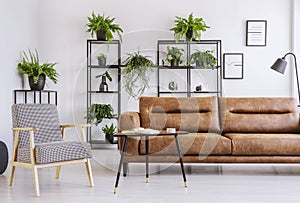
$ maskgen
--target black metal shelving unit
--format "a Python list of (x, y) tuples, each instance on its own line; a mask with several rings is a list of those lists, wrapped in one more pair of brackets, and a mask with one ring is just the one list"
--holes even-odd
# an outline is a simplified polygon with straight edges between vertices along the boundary
[[(174, 40), (158, 40), (157, 45), (157, 60), (158, 68), (157, 73), (158, 81), (157, 90), (157, 94), (159, 97), (163, 95), (172, 94), (177, 95), (175, 94), (180, 94), (188, 97), (207, 94), (212, 94), (218, 96), (222, 96), (222, 76), (221, 65), (222, 59), (221, 40), (211, 40), (189, 41), (180, 40), (177, 42)], [(215, 52), (214, 53), (217, 60), (217, 64), (214, 70), (209, 71), (216, 71), (216, 89), (212, 90), (194, 91), (192, 87), (191, 80), (193, 70), (201, 70), (199, 67), (193, 66), (189, 63), (192, 52), (193, 53), (192, 46), (211, 46)], [(162, 74), (161, 71), (164, 70), (173, 70), (175, 71), (182, 70), (186, 72), (183, 78), (186, 78), (186, 91), (180, 91), (182, 90), (175, 91), (171, 91), (161, 90), (160, 82), (160, 78)], [(160, 57), (162, 50), (162, 46), (172, 46), (177, 47), (179, 46), (185, 50), (185, 55), (186, 63), (182, 66), (178, 66), (172, 67), (168, 66), (164, 66), (160, 64), (162, 58)]]
[[(92, 39), (88, 39), (87, 42), (87, 109), (92, 105), (92, 97), (96, 95), (102, 97), (94, 103), (104, 103), (109, 104), (101, 100), (112, 95), (117, 96), (117, 112), (115, 108), (114, 108), (116, 116), (111, 119), (117, 119), (121, 112), (121, 45), (119, 40), (113, 40), (109, 42), (107, 41), (103, 41)], [(92, 77), (96, 76), (95, 72), (93, 72), (98, 70), (109, 71), (117, 71), (117, 90), (111, 90), (103, 92), (98, 90), (93, 87), (92, 82)], [(100, 46), (109, 53), (112, 51), (116, 52), (116, 58), (112, 64), (108, 64), (104, 66), (97, 65), (95, 62), (95, 55), (97, 50)], [(92, 130), (93, 126), (87, 129), (87, 139), (93, 147), (92, 143), (93, 144), (111, 144), (107, 140), (93, 139), (92, 136)], [(112, 50), (113, 47), (116, 50)]]

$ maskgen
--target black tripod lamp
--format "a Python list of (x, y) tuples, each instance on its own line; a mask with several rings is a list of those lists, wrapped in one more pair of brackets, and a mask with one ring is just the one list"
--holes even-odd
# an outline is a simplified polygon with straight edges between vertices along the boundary
[(297, 82), (298, 98), (298, 103), (299, 101), (298, 105), (299, 107), (300, 101), (300, 95), (299, 82), (297, 66), (297, 63), (295, 54), (294, 54), (290, 52), (286, 54), (285, 53), (284, 57), (280, 58), (279, 57), (271, 67), (271, 69), (272, 69), (282, 74), (284, 74), (286, 67), (287, 63), (285, 59), (287, 55), (292, 55), (294, 59), (296, 75)]

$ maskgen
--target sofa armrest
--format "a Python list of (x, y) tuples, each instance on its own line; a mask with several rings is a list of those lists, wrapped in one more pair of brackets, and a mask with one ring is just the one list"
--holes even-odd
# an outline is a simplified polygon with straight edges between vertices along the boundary
[(121, 114), (119, 118), (119, 131), (128, 130), (130, 130), (134, 128), (140, 127), (140, 114), (137, 112), (125, 112)]
[[(128, 130), (135, 128), (140, 127), (140, 114), (137, 112), (125, 112), (121, 114), (119, 118), (119, 131)], [(128, 139), (126, 150), (126, 154), (131, 155), (138, 155), (139, 153), (139, 149), (140, 137), (133, 137)], [(118, 149), (121, 150), (123, 143), (124, 140), (121, 136), (118, 140)]]

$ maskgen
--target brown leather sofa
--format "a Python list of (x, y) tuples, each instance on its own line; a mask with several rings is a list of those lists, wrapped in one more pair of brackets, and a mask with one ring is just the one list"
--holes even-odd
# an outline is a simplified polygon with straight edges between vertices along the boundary
[[(171, 127), (190, 132), (188, 135), (180, 135), (179, 138), (184, 163), (296, 163), (300, 163), (300, 133), (299, 114), (295, 98), (223, 98), (211, 97), (183, 98), (140, 97), (140, 112), (126, 112), (121, 115), (119, 119), (119, 130), (126, 130), (138, 127), (151, 128), (161, 130)], [(173, 136), (155, 136), (150, 138), (149, 143), (149, 154), (155, 155), (164, 154), (169, 154), (165, 156), (149, 156), (149, 162), (177, 162), (178, 158), (174, 138)], [(124, 158), (124, 169), (126, 173), (128, 163), (135, 162), (145, 162), (145, 139), (138, 137), (128, 139), (126, 154)], [(119, 149), (122, 144), (122, 138), (119, 141)]]

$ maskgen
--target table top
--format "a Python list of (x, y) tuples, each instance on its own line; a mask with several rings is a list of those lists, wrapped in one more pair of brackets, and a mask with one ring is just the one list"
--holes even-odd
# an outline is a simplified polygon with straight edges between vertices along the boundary
[(189, 134), (189, 132), (187, 131), (177, 131), (173, 133), (170, 133), (164, 130), (160, 131), (157, 135), (157, 133), (153, 134), (141, 133), (134, 133), (136, 134), (128, 133), (116, 133), (112, 136), (118, 137), (122, 137), (126, 136), (130, 137), (143, 136), (165, 136), (178, 135)]

